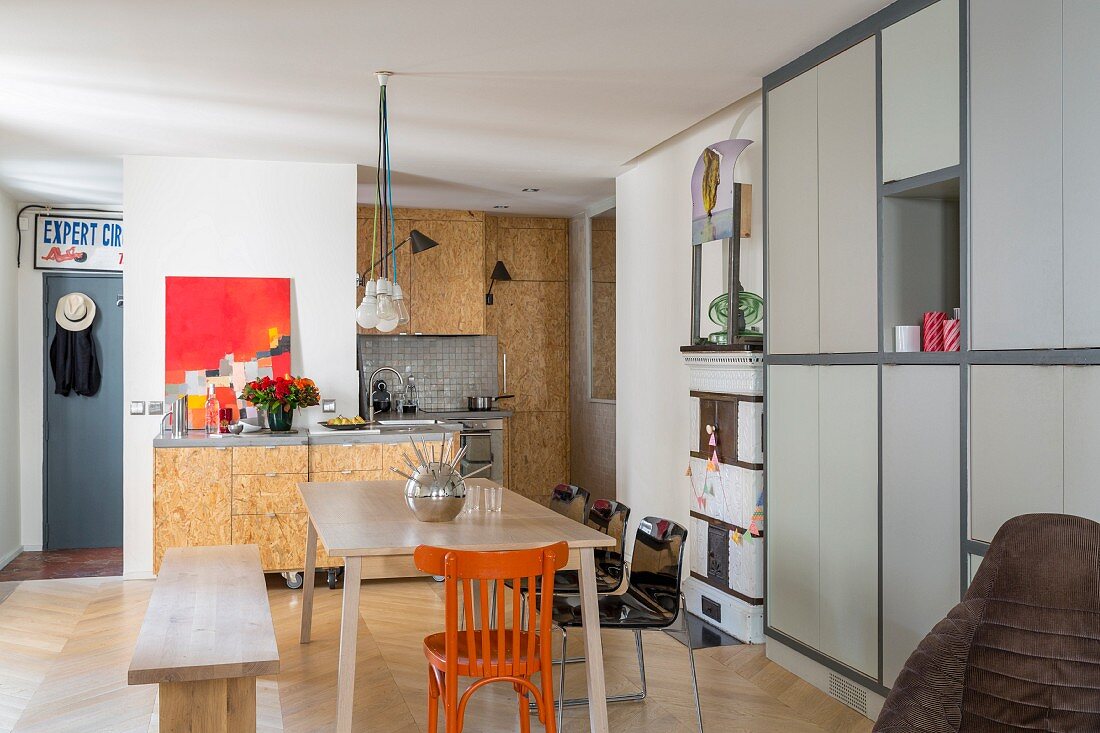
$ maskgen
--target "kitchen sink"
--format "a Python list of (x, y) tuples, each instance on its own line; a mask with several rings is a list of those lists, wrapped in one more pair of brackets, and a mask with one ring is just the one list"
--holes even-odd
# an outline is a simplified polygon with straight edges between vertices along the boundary
[(385, 419), (383, 420), (377, 420), (378, 424), (388, 428), (405, 427), (426, 426), (442, 424), (442, 421), (431, 419)]

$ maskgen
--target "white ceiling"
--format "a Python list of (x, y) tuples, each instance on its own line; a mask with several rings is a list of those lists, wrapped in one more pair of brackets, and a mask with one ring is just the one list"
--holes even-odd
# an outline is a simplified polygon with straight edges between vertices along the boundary
[[(121, 155), (140, 154), (374, 164), (376, 153), (377, 68), (394, 70), (389, 89), (395, 204), (480, 209), (507, 203), (510, 213), (572, 214), (613, 193), (613, 179), (631, 159), (759, 87), (761, 76), (887, 4), (886, 0), (602, 0), (345, 1), (231, 0), (168, 3), (125, 0), (0, 0), (5, 39), (0, 44), (0, 185), (20, 201), (52, 203), (121, 203)], [(372, 200), (370, 185), (360, 186), (360, 200)], [(373, 183), (373, 169), (363, 169), (359, 181)]]

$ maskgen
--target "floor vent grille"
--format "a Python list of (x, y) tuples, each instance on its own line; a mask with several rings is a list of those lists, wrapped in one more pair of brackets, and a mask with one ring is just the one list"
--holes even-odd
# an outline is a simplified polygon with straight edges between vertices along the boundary
[(834, 698), (867, 717), (867, 691), (849, 680), (833, 672), (829, 672), (829, 694)]

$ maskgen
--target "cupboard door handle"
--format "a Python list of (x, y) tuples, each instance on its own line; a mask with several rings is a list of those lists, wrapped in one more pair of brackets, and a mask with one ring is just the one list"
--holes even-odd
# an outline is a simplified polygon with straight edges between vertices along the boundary
[(216, 449), (214, 450), (223, 451), (228, 450), (228, 447), (224, 446), (219, 446), (214, 448)]
[(277, 474), (273, 472), (264, 473), (266, 477), (272, 477), (272, 478), (277, 476)]
[(266, 517), (271, 518), (275, 518), (276, 516), (277, 515), (273, 512), (268, 512), (267, 514), (266, 512)]
[(354, 444), (352, 443), (343, 443), (342, 442), (341, 447), (354, 447)]
[(273, 450), (278, 448), (280, 446), (268, 445), (266, 446), (262, 446), (267, 450)]
[(340, 471), (341, 474), (350, 475), (353, 471), (350, 469), (345, 469)]

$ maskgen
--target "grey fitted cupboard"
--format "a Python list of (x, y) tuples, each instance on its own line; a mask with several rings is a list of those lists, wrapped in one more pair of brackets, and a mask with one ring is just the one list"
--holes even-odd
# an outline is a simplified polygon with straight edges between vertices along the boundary
[(818, 235), (817, 118), (817, 69), (813, 69), (769, 92), (767, 134), (769, 148), (768, 202), (769, 270), (768, 341), (770, 353), (817, 353), (819, 349)]
[(770, 520), (768, 526), (769, 626), (870, 677), (877, 676), (878, 658), (877, 496), (878, 484), (878, 390), (877, 367), (868, 365), (845, 366), (771, 366), (768, 372), (768, 431)]
[(819, 366), (819, 411), (820, 595), (820, 650), (829, 656), (871, 677), (877, 676), (878, 662), (878, 368), (872, 365), (836, 366)]
[(1100, 429), (1100, 366), (1070, 365), (974, 365), (971, 370), (971, 529), (973, 538), (988, 543), (1004, 521), (1016, 515), (1031, 512), (1069, 513), (1100, 521), (1100, 495), (1096, 477), (1100, 475), (1100, 451), (1096, 447)]
[[(1006, 519), (1027, 512), (1062, 512), (1100, 519), (1100, 164), (1100, 0), (899, 0), (765, 77), (767, 378), (766, 515), (768, 524), (766, 634), (794, 651), (879, 694), (893, 684), (909, 653), (959, 597), (989, 543)], [(919, 323), (923, 311), (961, 309), (962, 339), (958, 353), (894, 353), (893, 326)]]
[(882, 592), (883, 684), (892, 687), (906, 660), (930, 629), (939, 622), (959, 599), (960, 549), (959, 525), (960, 503), (960, 380), (958, 367), (930, 365), (885, 365), (882, 374)]
[(1063, 367), (1024, 365), (973, 365), (970, 371), (971, 537), (988, 543), (1004, 521), (1020, 514), (1034, 512), (1061, 512), (1063, 508)]
[(1100, 346), (1100, 300), (1097, 296), (1097, 285), (1100, 280), (1100, 219), (1097, 215), (1097, 205), (1100, 199), (1100, 54), (1097, 39), (1100, 35), (1100, 3), (1095, 0), (1063, 0), (1062, 79), (1063, 212), (1064, 346), (1068, 348), (1094, 348)]
[(767, 521), (768, 582), (767, 586), (769, 625), (789, 636), (816, 648), (820, 639), (819, 613), (820, 599), (819, 566), (820, 539), (818, 379), (819, 368), (814, 366), (771, 366), (767, 374), (767, 419), (768, 497), (769, 513)]
[(959, 0), (941, 0), (882, 30), (881, 92), (882, 114), (882, 180), (888, 182), (958, 165), (960, 160), (960, 83)]
[(978, 349), (1094, 348), (1100, 346), (1100, 302), (1093, 292), (1100, 273), (1100, 227), (1095, 212), (1100, 186), (1100, 145), (1096, 132), (1100, 123), (1100, 50), (1095, 41), (1100, 31), (1100, 4), (1090, 0), (971, 0), (970, 49), (971, 252), (972, 347)]
[(877, 191), (875, 38), (869, 38), (818, 66), (818, 228), (820, 315), (820, 351), (824, 353), (877, 352)]
[(768, 349), (770, 353), (797, 354), (869, 352), (877, 351), (877, 204), (875, 39), (871, 37), (768, 92), (768, 120), (769, 282)]

